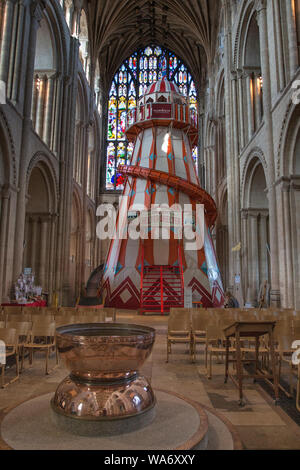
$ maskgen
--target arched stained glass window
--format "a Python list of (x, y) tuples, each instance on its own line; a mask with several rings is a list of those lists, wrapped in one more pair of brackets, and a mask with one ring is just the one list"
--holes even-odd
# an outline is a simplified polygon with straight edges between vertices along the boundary
[[(122, 190), (124, 181), (123, 176), (117, 173), (117, 169), (118, 165), (122, 165), (129, 164), (133, 151), (133, 145), (127, 141), (125, 134), (125, 118), (128, 111), (136, 106), (138, 98), (143, 95), (149, 85), (165, 76), (171, 81), (174, 81), (185, 96), (189, 96), (190, 107), (197, 109), (197, 93), (194, 81), (186, 66), (172, 53), (158, 46), (149, 46), (144, 49), (139, 50), (124, 62), (114, 77), (109, 94), (108, 109), (107, 147), (106, 156), (107, 160), (106, 173), (106, 190)], [(193, 148), (193, 158), (198, 169), (198, 147)]]

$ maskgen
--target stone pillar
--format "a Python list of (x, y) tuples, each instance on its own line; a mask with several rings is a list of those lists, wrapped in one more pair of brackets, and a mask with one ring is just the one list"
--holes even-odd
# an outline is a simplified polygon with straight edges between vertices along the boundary
[(49, 263), (48, 260), (49, 254), (48, 237), (49, 223), (50, 215), (44, 215), (41, 217), (40, 230), (40, 266), (39, 275), (40, 283), (44, 290), (48, 288), (48, 284), (46, 274), (48, 270)]
[(290, 212), (293, 217), (292, 220), (292, 228), (290, 233), (292, 242), (292, 252), (293, 274), (294, 296), (293, 307), (298, 310), (300, 309), (300, 261), (299, 257), (300, 247), (300, 221), (298, 216), (300, 208), (300, 176), (292, 176), (290, 184)]
[(3, 35), (1, 43), (0, 68), (0, 79), (6, 83), (7, 83), (8, 75), (9, 63), (11, 43), (13, 17), (15, 0), (7, 0), (5, 4), (5, 12), (3, 22)]
[(10, 189), (3, 187), (1, 195), (1, 205), (0, 222), (1, 220), (0, 227), (0, 303), (4, 292), (4, 284), (3, 279), (4, 269), (6, 265), (5, 254), (7, 250), (7, 224), (9, 209), (10, 193)]
[(262, 92), (260, 78), (261, 75), (259, 71), (254, 74), (254, 89), (255, 119), (255, 126), (256, 130), (258, 129), (261, 123), (262, 118), (261, 99), (261, 94)]
[[(277, 44), (278, 69), (279, 75), (279, 91), (282, 91), (285, 86), (285, 82), (284, 61), (283, 45), (282, 34), (281, 22), (280, 7), (280, 3), (279, 5), (280, 0), (274, 0), (275, 23), (275, 28)], [(289, 4), (290, 0), (284, 0), (288, 2)]]
[(29, 154), (29, 147), (31, 135), (31, 107), (33, 80), (36, 42), (37, 31), (42, 15), (42, 10), (39, 3), (31, 3), (31, 19), (29, 35), (28, 50), (26, 72), (25, 94), (23, 114), (23, 124), (21, 146), (22, 158), (20, 158), (19, 179), (18, 185), (19, 189), (16, 212), (16, 219), (18, 222), (18, 230), (16, 230), (14, 253), (14, 278), (17, 278), (22, 269), (23, 255), (23, 247), (26, 205), (26, 178)]
[(247, 106), (248, 126), (248, 141), (250, 141), (254, 133), (254, 128), (255, 130), (254, 123), (253, 101), (254, 96), (253, 91), (253, 85), (252, 74), (248, 72), (246, 75), (246, 81), (247, 101)]
[(287, 18), (288, 37), (289, 51), (290, 73), (290, 79), (293, 78), (299, 66), (299, 54), (298, 50), (296, 25), (295, 10), (295, 0), (286, 0)]
[(259, 245), (260, 247), (258, 259), (259, 259), (260, 273), (259, 277), (260, 283), (264, 282), (265, 280), (269, 280), (268, 269), (269, 261), (269, 257), (267, 248), (268, 240), (268, 211), (260, 211), (259, 222), (259, 231), (258, 235), (259, 239)]
[(49, 268), (49, 287), (48, 285), (49, 292), (50, 298), (49, 296), (49, 301), (52, 302), (52, 296), (55, 290), (55, 282), (54, 278), (55, 274), (55, 262), (56, 240), (56, 236), (57, 220), (58, 216), (57, 214), (53, 214), (51, 215), (50, 230), (50, 244), (49, 251), (50, 255)]
[(23, 49), (23, 33), (24, 23), (25, 9), (23, 0), (18, 1), (18, 20), (17, 33), (15, 54), (14, 67), (11, 98), (14, 103), (18, 102), (19, 89), (20, 81), (22, 80), (21, 71), (21, 65)]
[(38, 230), (38, 221), (37, 216), (31, 215), (29, 218), (29, 222), (31, 226), (31, 257), (30, 255), (31, 262), (31, 266), (33, 270), (33, 272), (35, 272), (36, 264), (36, 251), (38, 242), (37, 238)]
[(14, 64), (16, 49), (17, 30), (18, 18), (18, 8), (16, 2), (14, 2), (13, 9), (13, 15), (11, 28), (12, 28), (10, 39), (9, 51), (9, 55), (7, 75), (7, 96), (11, 99), (12, 90), (13, 74)]
[(271, 262), (271, 305), (276, 306), (280, 306), (279, 264), (278, 263), (278, 237), (277, 216), (276, 197), (274, 185), (276, 177), (276, 173), (274, 161), (273, 125), (272, 118), (271, 84), (270, 73), (269, 50), (269, 45), (267, 23), (267, 4), (266, 0), (257, 0), (257, 15), (260, 37), (260, 46), (262, 73), (264, 86), (263, 93), (264, 117), (266, 133), (266, 156), (268, 167), (267, 179), (268, 189), (270, 224), (270, 240)]
[(292, 231), (290, 207), (290, 184), (286, 183), (282, 185), (283, 206), (284, 224), (284, 239), (280, 240), (280, 243), (285, 243), (285, 251), (286, 277), (286, 281), (287, 303), (286, 308), (290, 308), (294, 307), (294, 288), (293, 277), (294, 263), (292, 253)]
[(249, 257), (250, 259), (249, 253), (250, 249), (249, 248), (248, 225), (248, 210), (241, 210), (242, 233), (242, 249), (241, 253), (242, 259), (242, 268), (243, 266), (242, 275), (242, 281), (244, 286), (246, 302), (248, 302), (251, 300), (248, 298), (249, 276)]
[(243, 91), (243, 75), (242, 71), (238, 71), (238, 93), (239, 113), (239, 121), (240, 127), (239, 125), (240, 135), (240, 144), (239, 149), (241, 150), (244, 148), (245, 144), (245, 139), (244, 118), (244, 112)]
[(32, 108), (31, 112), (32, 126), (34, 130), (36, 127), (36, 114), (37, 110), (38, 92), (38, 88), (37, 84), (38, 76), (35, 76), (33, 80), (32, 99)]
[(47, 85), (47, 90), (45, 102), (45, 117), (43, 133), (43, 139), (49, 148), (51, 148), (51, 139), (52, 121), (53, 103), (54, 85), (56, 74), (48, 76)]
[(36, 125), (35, 129), (38, 135), (42, 138), (43, 136), (44, 120), (45, 98), (45, 89), (46, 83), (45, 76), (39, 74), (38, 79), (38, 85), (37, 83), (38, 89), (37, 105), (36, 118)]
[(254, 307), (257, 303), (257, 299), (259, 287), (259, 269), (258, 262), (259, 258), (258, 239), (258, 217), (257, 213), (249, 211), (250, 233), (250, 259), (247, 261), (250, 261), (248, 265), (251, 273), (249, 278), (250, 284), (250, 292), (251, 302)]
[(234, 186), (234, 168), (237, 162), (232, 157), (233, 153), (232, 142), (232, 123), (231, 118), (232, 114), (231, 107), (232, 99), (231, 74), (232, 64), (231, 60), (232, 56), (232, 34), (231, 15), (232, 9), (231, 0), (223, 0), (224, 20), (224, 80), (225, 102), (225, 119), (226, 149), (227, 184), (228, 192), (228, 227), (229, 249), (229, 276), (230, 276), (228, 288), (233, 288), (234, 284), (234, 277), (235, 273), (234, 258), (232, 251), (233, 244), (235, 236), (235, 216), (234, 203), (235, 199)]
[(59, 141), (61, 134), (61, 115), (62, 97), (63, 93), (62, 80), (61, 75), (57, 74), (55, 92), (55, 101), (54, 120), (53, 124), (54, 128), (53, 135), (53, 142), (51, 148), (55, 154), (57, 154), (59, 150)]

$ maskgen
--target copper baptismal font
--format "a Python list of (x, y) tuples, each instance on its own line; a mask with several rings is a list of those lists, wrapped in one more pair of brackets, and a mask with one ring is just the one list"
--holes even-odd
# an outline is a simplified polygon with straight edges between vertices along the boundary
[(51, 402), (52, 409), (57, 413), (69, 418), (75, 418), (79, 420), (108, 421), (134, 417), (151, 410), (155, 404), (155, 397), (151, 386), (146, 378), (138, 372), (151, 353), (155, 338), (155, 330), (149, 327), (133, 325), (105, 323), (106, 324), (83, 324), (63, 326), (57, 329), (57, 344), (59, 353), (70, 373), (59, 385)]

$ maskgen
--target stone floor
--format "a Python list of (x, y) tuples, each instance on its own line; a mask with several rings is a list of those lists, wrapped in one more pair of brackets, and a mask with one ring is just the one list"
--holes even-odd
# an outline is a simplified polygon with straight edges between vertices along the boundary
[[(191, 362), (185, 345), (179, 345), (173, 346), (173, 352), (168, 363), (166, 363), (166, 347), (167, 317), (153, 316), (139, 316), (129, 313), (118, 316), (117, 322), (144, 324), (155, 327), (157, 334), (154, 349), (150, 359), (144, 367), (143, 373), (152, 379), (152, 387), (176, 392), (213, 409), (220, 413), (234, 425), (243, 443), (245, 449), (300, 449), (300, 428), (279, 406), (274, 406), (272, 396), (266, 393), (258, 384), (254, 384), (251, 380), (245, 382), (245, 396), (247, 403), (244, 408), (239, 408), (237, 390), (231, 381), (224, 385), (224, 364), (213, 362), (213, 376), (211, 381), (206, 378), (203, 351), (199, 351), (195, 365)], [(44, 363), (42, 355), (37, 355), (32, 367), (28, 367), (28, 360), (25, 364), (25, 369), (18, 382), (9, 385), (6, 389), (0, 390), (0, 418), (7, 408), (11, 408), (28, 399), (39, 395), (55, 391), (57, 385), (66, 375), (66, 371), (62, 365), (47, 376), (44, 375)], [(53, 355), (51, 363), (55, 364), (55, 359)], [(14, 369), (6, 375), (12, 376)], [(5, 448), (4, 443), (1, 448)]]

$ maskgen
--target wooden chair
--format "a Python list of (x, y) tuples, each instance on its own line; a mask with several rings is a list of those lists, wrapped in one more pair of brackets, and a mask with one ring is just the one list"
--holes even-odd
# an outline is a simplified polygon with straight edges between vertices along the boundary
[(32, 317), (32, 322), (47, 322), (51, 323), (51, 322), (55, 321), (55, 316), (54, 314), (49, 312), (50, 313), (42, 313), (32, 314), (31, 319)]
[(56, 346), (55, 337), (55, 333), (56, 327), (54, 321), (53, 323), (43, 324), (33, 324), (32, 330), (31, 330), (29, 342), (26, 345), (26, 349), (28, 349), (30, 354), (29, 359), (31, 366), (33, 362), (33, 352), (36, 350), (44, 350), (46, 359), (46, 367), (45, 372), (47, 376), (49, 373), (48, 366), (49, 360), (49, 356), (51, 349), (55, 348), (56, 354), (56, 367), (58, 364), (58, 352)]
[(57, 308), (53, 307), (44, 307), (40, 308), (40, 313), (41, 315), (52, 316), (54, 317), (58, 312), (59, 310)]
[(167, 363), (169, 360), (169, 354), (171, 354), (171, 345), (178, 343), (185, 344), (189, 344), (189, 350), (191, 359), (193, 360), (192, 340), (191, 335), (191, 326), (189, 313), (184, 313), (178, 312), (170, 316), (168, 322), (167, 345)]
[[(222, 355), (223, 357), (226, 353), (225, 338), (223, 330), (220, 326), (209, 324), (206, 328), (206, 336), (205, 359), (205, 363), (207, 375), (207, 379), (212, 379), (212, 356), (215, 355), (218, 359)], [(230, 347), (229, 351), (232, 355), (236, 351), (234, 347)], [(208, 357), (209, 359), (209, 368), (208, 365)]]
[(22, 312), (22, 307), (20, 306), (4, 306), (3, 309), (3, 313), (6, 315), (21, 314)]
[(281, 377), (282, 363), (287, 363), (289, 370), (289, 395), (280, 385), (280, 387), (289, 397), (293, 396), (294, 389), (293, 382), (293, 376), (296, 376), (298, 381), (297, 388), (297, 404), (299, 399), (299, 367), (293, 364), (292, 357), (295, 351), (292, 348), (293, 342), (299, 340), (299, 336), (292, 333), (293, 332), (287, 333), (286, 331), (282, 331), (278, 336), (278, 342), (279, 364), (279, 378)]
[(67, 315), (67, 314), (65, 315), (56, 315), (55, 317), (55, 321), (56, 327), (62, 326), (70, 324), (76, 324), (76, 317), (71, 315)]
[(25, 314), (19, 313), (21, 314), (17, 314), (7, 315), (6, 319), (7, 323), (9, 321), (20, 322), (24, 322), (31, 321), (31, 315), (29, 314)]
[(77, 309), (74, 307), (60, 307), (58, 311), (59, 314), (63, 314), (74, 315), (77, 313)]
[(40, 307), (23, 307), (22, 310), (22, 314), (26, 314), (30, 315), (39, 313), (40, 311)]
[(19, 357), (21, 354), (21, 364), (20, 373), (21, 373), (23, 369), (24, 359), (24, 351), (27, 344), (29, 340), (30, 333), (32, 328), (32, 323), (30, 322), (19, 322), (9, 321), (6, 326), (7, 328), (11, 328), (16, 330), (17, 337), (18, 341)]
[(18, 347), (18, 342), (17, 333), (15, 329), (7, 328), (3, 328), (5, 329), (0, 329), (0, 340), (4, 342), (5, 346), (5, 362), (8, 357), (14, 356), (16, 364), (16, 376), (5, 384), (5, 364), (0, 363), (1, 371), (1, 388), (5, 388), (5, 387), (19, 379), (19, 370)]
[(196, 360), (196, 344), (206, 344), (206, 327), (209, 322), (209, 319), (206, 312), (202, 309), (193, 309), (192, 316), (191, 326), (192, 348), (192, 352), (194, 363)]

